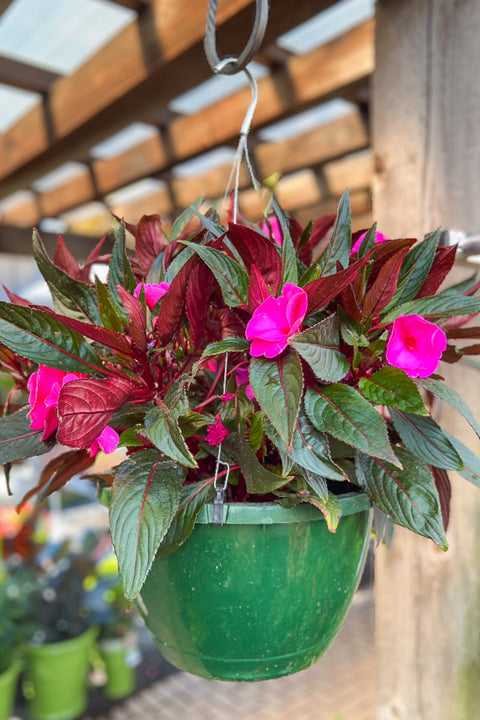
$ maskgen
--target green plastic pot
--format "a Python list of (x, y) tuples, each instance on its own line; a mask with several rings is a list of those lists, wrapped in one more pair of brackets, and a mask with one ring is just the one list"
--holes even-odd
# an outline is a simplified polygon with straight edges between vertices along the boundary
[(15, 697), (18, 678), (21, 668), (21, 664), (19, 660), (15, 659), (5, 671), (0, 674), (0, 720), (8, 720), (11, 716)]
[(87, 675), (90, 653), (97, 634), (97, 628), (90, 628), (80, 636), (68, 640), (36, 646), (30, 645), (25, 650), (25, 677), (23, 688), (29, 714), (35, 720), (71, 720), (83, 712), (87, 704)]
[(167, 557), (156, 557), (137, 604), (166, 661), (180, 669), (210, 679), (245, 681), (265, 680), (295, 673), (313, 664), (326, 650), (341, 626), (361, 576), (368, 547), (372, 515), (370, 501), (363, 493), (341, 496), (342, 517), (336, 533), (329, 532), (321, 511), (305, 503), (289, 510), (274, 504), (232, 504), (224, 506), (224, 526), (211, 525), (213, 506), (205, 506), (199, 515), (193, 534), (175, 553)]
[(134, 665), (131, 661), (133, 647), (129, 637), (125, 638), (120, 638), (106, 639), (99, 642), (99, 649), (106, 668), (107, 681), (103, 689), (104, 694), (111, 699), (120, 699), (128, 696), (135, 690), (136, 684), (136, 671)]

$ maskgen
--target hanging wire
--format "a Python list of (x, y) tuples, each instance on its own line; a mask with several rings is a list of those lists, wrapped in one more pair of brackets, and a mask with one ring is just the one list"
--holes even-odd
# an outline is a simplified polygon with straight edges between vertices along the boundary
[[(223, 525), (223, 507), (226, 489), (228, 484), (230, 469), (230, 463), (221, 460), (222, 443), (219, 443), (216, 462), (214, 481), (215, 497), (213, 507), (213, 514), (212, 521), (214, 525)], [(226, 353), (225, 358), (223, 378), (223, 395), (225, 395), (227, 387), (227, 377), (228, 353)], [(221, 485), (218, 481), (218, 477), (220, 465), (226, 466), (227, 470), (226, 474)]]

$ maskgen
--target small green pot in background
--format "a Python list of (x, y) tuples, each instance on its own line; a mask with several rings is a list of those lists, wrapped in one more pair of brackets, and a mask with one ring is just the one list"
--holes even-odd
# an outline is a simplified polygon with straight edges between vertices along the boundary
[(121, 699), (133, 693), (136, 687), (136, 672), (135, 668), (138, 663), (139, 652), (135, 633), (129, 633), (125, 637), (121, 637), (108, 639), (103, 639), (98, 642), (99, 650), (104, 663), (107, 677), (107, 681), (103, 689), (105, 696), (111, 699)]
[(29, 645), (25, 650), (25, 677), (23, 688), (29, 714), (35, 720), (71, 720), (83, 712), (87, 704), (87, 673), (90, 653), (97, 633), (97, 628), (89, 628), (86, 632), (72, 639), (37, 646)]
[(11, 717), (15, 698), (18, 678), (21, 668), (21, 662), (15, 658), (8, 668), (4, 672), (0, 673), (0, 720), (7, 720)]
[(289, 510), (276, 504), (242, 503), (224, 505), (224, 526), (212, 526), (212, 505), (202, 508), (192, 535), (176, 552), (167, 557), (157, 557), (142, 589), (138, 605), (146, 623), (166, 660), (180, 669), (210, 679), (248, 681), (271, 679), (297, 672), (313, 664), (325, 651), (340, 628), (360, 579), (366, 556), (371, 527), (371, 506), (367, 496), (359, 493), (339, 497), (342, 514), (336, 533), (329, 532), (321, 511), (305, 503)]

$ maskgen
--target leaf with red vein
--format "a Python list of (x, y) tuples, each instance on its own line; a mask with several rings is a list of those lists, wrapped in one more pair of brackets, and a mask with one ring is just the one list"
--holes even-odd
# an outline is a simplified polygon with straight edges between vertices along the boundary
[(218, 311), (218, 315), (221, 326), (221, 340), (225, 339), (228, 337), (243, 337), (245, 334), (245, 326), (235, 312), (226, 308)]
[(426, 279), (419, 292), (417, 293), (416, 298), (427, 297), (435, 294), (450, 271), (454, 263), (457, 247), (453, 246), (451, 247), (441, 247), (437, 248), (430, 271)]
[(188, 279), (195, 265), (198, 261), (197, 257), (193, 257), (188, 260), (175, 277), (162, 299), (161, 310), (157, 320), (156, 331), (159, 340), (162, 345), (166, 344), (170, 341), (178, 326), (183, 316), (185, 304)]
[(121, 286), (117, 284), (117, 290), (123, 304), (129, 316), (129, 331), (134, 345), (138, 350), (140, 354), (145, 354), (147, 351), (146, 326), (144, 309), (140, 301)]
[(276, 294), (281, 280), (282, 270), (282, 264), (277, 244), (271, 239), (265, 237), (259, 233), (247, 227), (230, 223), (227, 235), (229, 239), (237, 250), (241, 257), (249, 274), (253, 265), (255, 265), (267, 284), (271, 289), (274, 294)]
[(334, 274), (313, 281), (307, 284), (304, 288), (308, 297), (308, 307), (307, 314), (309, 315), (327, 305), (345, 288), (353, 282), (357, 276), (360, 270), (370, 259), (374, 251), (373, 249), (367, 255), (351, 264), (349, 267)]
[(157, 257), (166, 247), (167, 241), (162, 231), (161, 217), (157, 214), (152, 215), (143, 215), (140, 220), (135, 230), (135, 242), (136, 256), (140, 269), (146, 274)]
[(42, 471), (38, 483), (24, 495), (18, 507), (19, 509), (31, 498), (37, 495), (37, 502), (39, 502), (54, 492), (60, 489), (73, 477), (83, 472), (93, 465), (95, 461), (95, 457), (91, 457), (89, 452), (83, 449), (64, 452), (51, 460)]
[(58, 402), (58, 413), (60, 420), (60, 425), (57, 435), (58, 441), (71, 447), (88, 448), (91, 444), (102, 432), (115, 412), (126, 403), (133, 390), (137, 387), (134, 381), (121, 378), (108, 378), (104, 379), (90, 378), (68, 381), (61, 389)]
[(84, 280), (84, 274), (77, 261), (67, 248), (63, 239), (62, 235), (59, 235), (55, 252), (53, 259), (55, 265), (74, 279), (82, 281)]
[(248, 292), (248, 306), (250, 311), (252, 312), (266, 299), (271, 296), (269, 288), (263, 277), (255, 265), (253, 264), (250, 270), (250, 280)]
[(449, 523), (450, 515), (451, 489), (451, 483), (447, 471), (443, 469), (435, 467), (431, 468), (434, 478), (435, 484), (439, 497), (444, 530), (447, 531)]
[(67, 316), (57, 314), (49, 308), (38, 306), (33, 306), (37, 309), (44, 311), (67, 327), (80, 333), (85, 337), (90, 339), (107, 347), (116, 352), (129, 356), (132, 354), (132, 347), (125, 336), (119, 333), (101, 326), (83, 322)]

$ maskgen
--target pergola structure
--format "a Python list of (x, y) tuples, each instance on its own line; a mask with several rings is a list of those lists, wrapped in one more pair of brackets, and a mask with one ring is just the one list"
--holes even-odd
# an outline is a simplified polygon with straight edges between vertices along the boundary
[[(180, 173), (177, 168), (193, 158), (205, 156), (219, 148), (234, 147), (250, 97), (250, 89), (246, 86), (194, 113), (182, 114), (172, 109), (175, 99), (213, 76), (203, 50), (207, 3), (188, 0), (107, 0), (136, 11), (134, 19), (72, 74), (64, 76), (0, 56), (0, 82), (42, 94), (39, 102), (0, 136), (0, 251), (31, 252), (31, 228), (46, 218), (63, 218), (71, 230), (84, 233), (88, 223), (79, 223), (71, 211), (92, 202), (102, 203), (93, 231), (109, 229), (112, 212), (136, 223), (142, 214), (158, 212), (167, 219), (202, 195), (210, 202), (223, 196), (232, 162), (199, 172)], [(265, 67), (259, 82), (259, 99), (250, 140), (252, 160), (259, 180), (280, 172), (277, 194), (281, 205), (303, 223), (318, 215), (335, 212), (337, 201), (345, 186), (350, 188), (356, 227), (367, 227), (371, 222), (371, 190), (373, 167), (368, 128), (369, 83), (374, 67), (374, 19), (367, 19), (334, 39), (304, 54), (285, 50), (277, 41), (280, 36), (336, 4), (334, 0), (273, 0), (263, 46), (255, 61)], [(221, 1), (217, 17), (217, 42), (220, 55), (239, 54), (251, 30), (255, 3), (250, 0)], [(350, 102), (340, 116), (282, 140), (269, 140), (266, 129), (284, 119), (323, 104), (337, 97)], [(96, 157), (91, 148), (133, 123), (138, 121), (151, 125), (151, 136), (126, 150), (110, 157)], [(240, 212), (253, 221), (262, 217), (268, 198), (254, 191), (246, 171), (241, 174)], [(42, 190), (41, 178), (72, 161), (81, 165), (74, 177)], [(136, 200), (116, 191), (146, 178), (157, 180), (155, 189)], [(12, 3), (2, 0), (0, 12), (5, 12)]]

